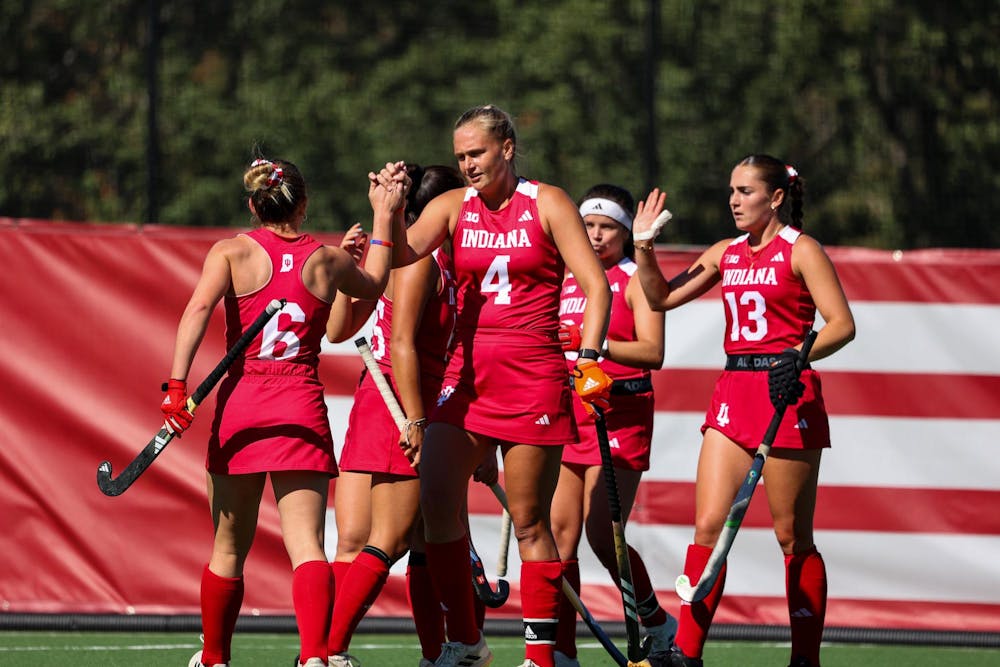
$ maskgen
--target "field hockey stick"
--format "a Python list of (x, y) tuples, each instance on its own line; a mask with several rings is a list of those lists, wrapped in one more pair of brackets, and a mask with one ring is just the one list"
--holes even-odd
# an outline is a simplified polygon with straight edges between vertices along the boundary
[(620, 501), (603, 409), (593, 405), (595, 414), (595, 423), (611, 518), (620, 588), (624, 610), (628, 657), (630, 662), (637, 663), (645, 659), (649, 654), (651, 643), (651, 636), (644, 642), (640, 639), (639, 618), (629, 559), (628, 545), (626, 541)]
[[(562, 576), (561, 583), (562, 591), (592, 634), (619, 667), (627, 667), (628, 661), (586, 607), (568, 580)], [(495, 484), (490, 487), (505, 512), (509, 513), (507, 497), (503, 488), (499, 484)]]
[[(679, 597), (686, 602), (696, 602), (705, 598), (713, 587), (731, 548), (758, 483), (762, 475), (762, 470), (783, 418), (787, 406), (783, 403), (777, 406), (760, 444), (757, 449), (751, 467), (732, 504), (717, 542), (697, 583), (693, 585), (687, 575), (681, 574), (675, 582), (675, 588)], [(817, 332), (812, 330), (806, 336), (798, 356), (801, 368), (805, 366)]]
[[(103, 461), (99, 466), (97, 472), (97, 483), (101, 491), (107, 496), (118, 496), (130, 487), (135, 481), (150, 465), (176, 435), (164, 425), (135, 458), (130, 462), (118, 477), (112, 478), (112, 464), (108, 461)], [(262, 313), (251, 324), (234, 344), (216, 367), (188, 398), (186, 408), (192, 414), (228, 370), (235, 360), (261, 331), (274, 314), (280, 310), (287, 302), (283, 299), (276, 299), (271, 301)]]
[[(392, 389), (377, 363), (366, 339), (362, 336), (354, 340), (366, 367), (395, 423), (401, 432), (405, 429), (406, 417)], [(480, 600), (489, 607), (496, 608), (505, 603), (509, 596), (509, 583), (505, 581), (498, 582), (498, 588), (495, 592), (490, 586), (485, 575), (485, 569), (472, 543), (470, 534), (469, 538), (470, 558), (473, 572), (472, 579), (475, 591)]]
[[(502, 509), (502, 517), (500, 543), (497, 565), (497, 576), (502, 579), (507, 576), (508, 562), (508, 555), (509, 551), (512, 527), (512, 521), (509, 513), (506, 509)], [(500, 486), (495, 484), (491, 486)]]

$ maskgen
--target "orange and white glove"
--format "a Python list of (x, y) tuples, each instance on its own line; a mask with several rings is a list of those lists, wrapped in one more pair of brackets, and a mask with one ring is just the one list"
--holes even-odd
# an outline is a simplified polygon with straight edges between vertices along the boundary
[(165, 426), (169, 432), (179, 437), (191, 424), (193, 420), (193, 414), (187, 409), (187, 402), (188, 398), (186, 380), (171, 379), (162, 385), (162, 390), (167, 393), (160, 406), (165, 418)]
[(582, 349), (578, 360), (573, 372), (575, 389), (589, 414), (595, 414), (595, 406), (602, 412), (606, 412), (610, 406), (609, 402), (612, 379), (600, 367), (596, 360), (598, 355), (597, 350), (587, 349)]

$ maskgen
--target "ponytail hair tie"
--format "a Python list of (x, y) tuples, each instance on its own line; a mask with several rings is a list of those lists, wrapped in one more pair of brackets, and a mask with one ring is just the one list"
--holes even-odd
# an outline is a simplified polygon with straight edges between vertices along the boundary
[(267, 183), (268, 187), (273, 187), (281, 184), (283, 180), (283, 169), (279, 167), (275, 167), (271, 173), (268, 179)]
[(788, 179), (788, 183), (791, 184), (797, 180), (799, 175), (796, 169), (791, 165), (786, 164), (785, 167), (787, 173)]

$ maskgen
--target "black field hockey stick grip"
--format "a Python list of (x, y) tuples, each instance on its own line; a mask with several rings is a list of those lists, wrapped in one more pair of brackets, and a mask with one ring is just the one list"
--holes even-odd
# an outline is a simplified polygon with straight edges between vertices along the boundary
[(627, 654), (630, 662), (637, 663), (645, 659), (649, 654), (650, 642), (642, 643), (639, 630), (639, 620), (636, 597), (630, 566), (628, 545), (625, 536), (625, 531), (618, 489), (604, 413), (600, 408), (594, 406), (596, 429), (612, 524), (620, 589), (622, 598), (627, 640)]
[[(122, 494), (150, 465), (175, 436), (164, 425), (146, 446), (126, 467), (118, 477), (112, 478), (112, 467), (110, 461), (103, 461), (99, 466), (97, 472), (97, 484), (104, 495), (115, 496)], [(287, 302), (283, 299), (271, 301), (265, 309), (251, 324), (207, 377), (188, 398), (187, 408), (192, 414), (237, 359), (268, 322)]]
[[(675, 582), (675, 589), (681, 599), (688, 602), (696, 602), (704, 599), (713, 588), (734, 541), (761, 476), (763, 468), (786, 411), (787, 405), (783, 403), (776, 407), (745, 479), (738, 490), (715, 546), (697, 583), (693, 585), (687, 575), (680, 575)], [(806, 336), (798, 356), (801, 368), (805, 366), (811, 349), (817, 335), (817, 331), (811, 330)]]
[[(586, 607), (568, 580), (563, 576), (561, 582), (562, 590), (565, 595), (593, 635), (619, 667), (628, 667), (628, 661)], [(503, 487), (496, 483), (490, 487), (504, 511), (509, 513), (509, 507), (507, 497)]]

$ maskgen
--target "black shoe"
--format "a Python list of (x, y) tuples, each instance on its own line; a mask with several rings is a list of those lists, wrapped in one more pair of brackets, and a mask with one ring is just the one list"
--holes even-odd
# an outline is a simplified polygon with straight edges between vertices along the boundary
[[(800, 656), (795, 656), (791, 661), (789, 667), (814, 667), (812, 664), (809, 660), (805, 658)], [(819, 667), (818, 665), (815, 667)]]
[(703, 661), (698, 658), (692, 658), (685, 656), (680, 649), (675, 646), (668, 651), (664, 651), (653, 653), (648, 657), (648, 661), (652, 667), (703, 667)]

